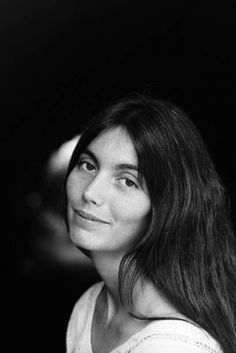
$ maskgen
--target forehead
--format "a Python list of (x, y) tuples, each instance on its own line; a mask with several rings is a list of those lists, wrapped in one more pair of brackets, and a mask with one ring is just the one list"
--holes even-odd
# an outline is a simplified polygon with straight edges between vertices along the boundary
[(121, 127), (117, 127), (103, 132), (94, 139), (87, 147), (87, 149), (94, 153), (97, 157), (102, 158), (113, 161), (115, 163), (131, 163), (135, 165), (138, 163), (137, 156), (133, 143), (129, 135), (126, 130)]

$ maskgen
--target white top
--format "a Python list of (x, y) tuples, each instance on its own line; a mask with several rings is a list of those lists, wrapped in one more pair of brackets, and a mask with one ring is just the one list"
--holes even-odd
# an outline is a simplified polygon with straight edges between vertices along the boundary
[[(158, 320), (151, 323), (132, 336), (124, 343), (109, 353), (199, 353), (223, 353), (218, 343), (205, 331), (185, 321), (169, 320)], [(68, 324), (66, 340), (67, 353), (93, 353), (91, 343), (91, 329), (96, 300), (104, 285), (102, 281), (89, 288), (77, 302), (74, 307)]]

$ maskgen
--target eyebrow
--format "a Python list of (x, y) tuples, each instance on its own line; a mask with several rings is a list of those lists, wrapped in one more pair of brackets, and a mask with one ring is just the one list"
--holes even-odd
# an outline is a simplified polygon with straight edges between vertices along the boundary
[[(121, 164), (117, 164), (115, 167), (116, 170), (120, 170), (127, 169), (133, 170), (138, 172), (138, 167), (136, 165), (129, 163), (120, 163)], [(98, 160), (96, 156), (93, 152), (88, 149), (86, 149), (80, 154), (86, 154), (92, 158), (96, 163), (97, 165), (98, 163), (99, 165)]]

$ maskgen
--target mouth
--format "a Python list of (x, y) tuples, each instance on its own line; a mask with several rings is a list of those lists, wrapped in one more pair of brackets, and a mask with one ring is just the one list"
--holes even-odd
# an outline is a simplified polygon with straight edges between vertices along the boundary
[(88, 221), (95, 222), (103, 223), (108, 224), (109, 222), (104, 221), (104, 220), (94, 216), (94, 215), (87, 213), (81, 210), (74, 209), (74, 212), (82, 218)]

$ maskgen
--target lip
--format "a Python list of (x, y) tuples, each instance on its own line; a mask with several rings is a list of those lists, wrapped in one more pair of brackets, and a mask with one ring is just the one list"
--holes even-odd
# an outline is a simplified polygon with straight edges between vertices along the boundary
[(105, 221), (104, 220), (97, 217), (89, 213), (82, 211), (83, 210), (74, 209), (75, 213), (84, 219), (86, 219), (88, 221), (94, 222), (98, 222), (108, 224), (110, 223)]

